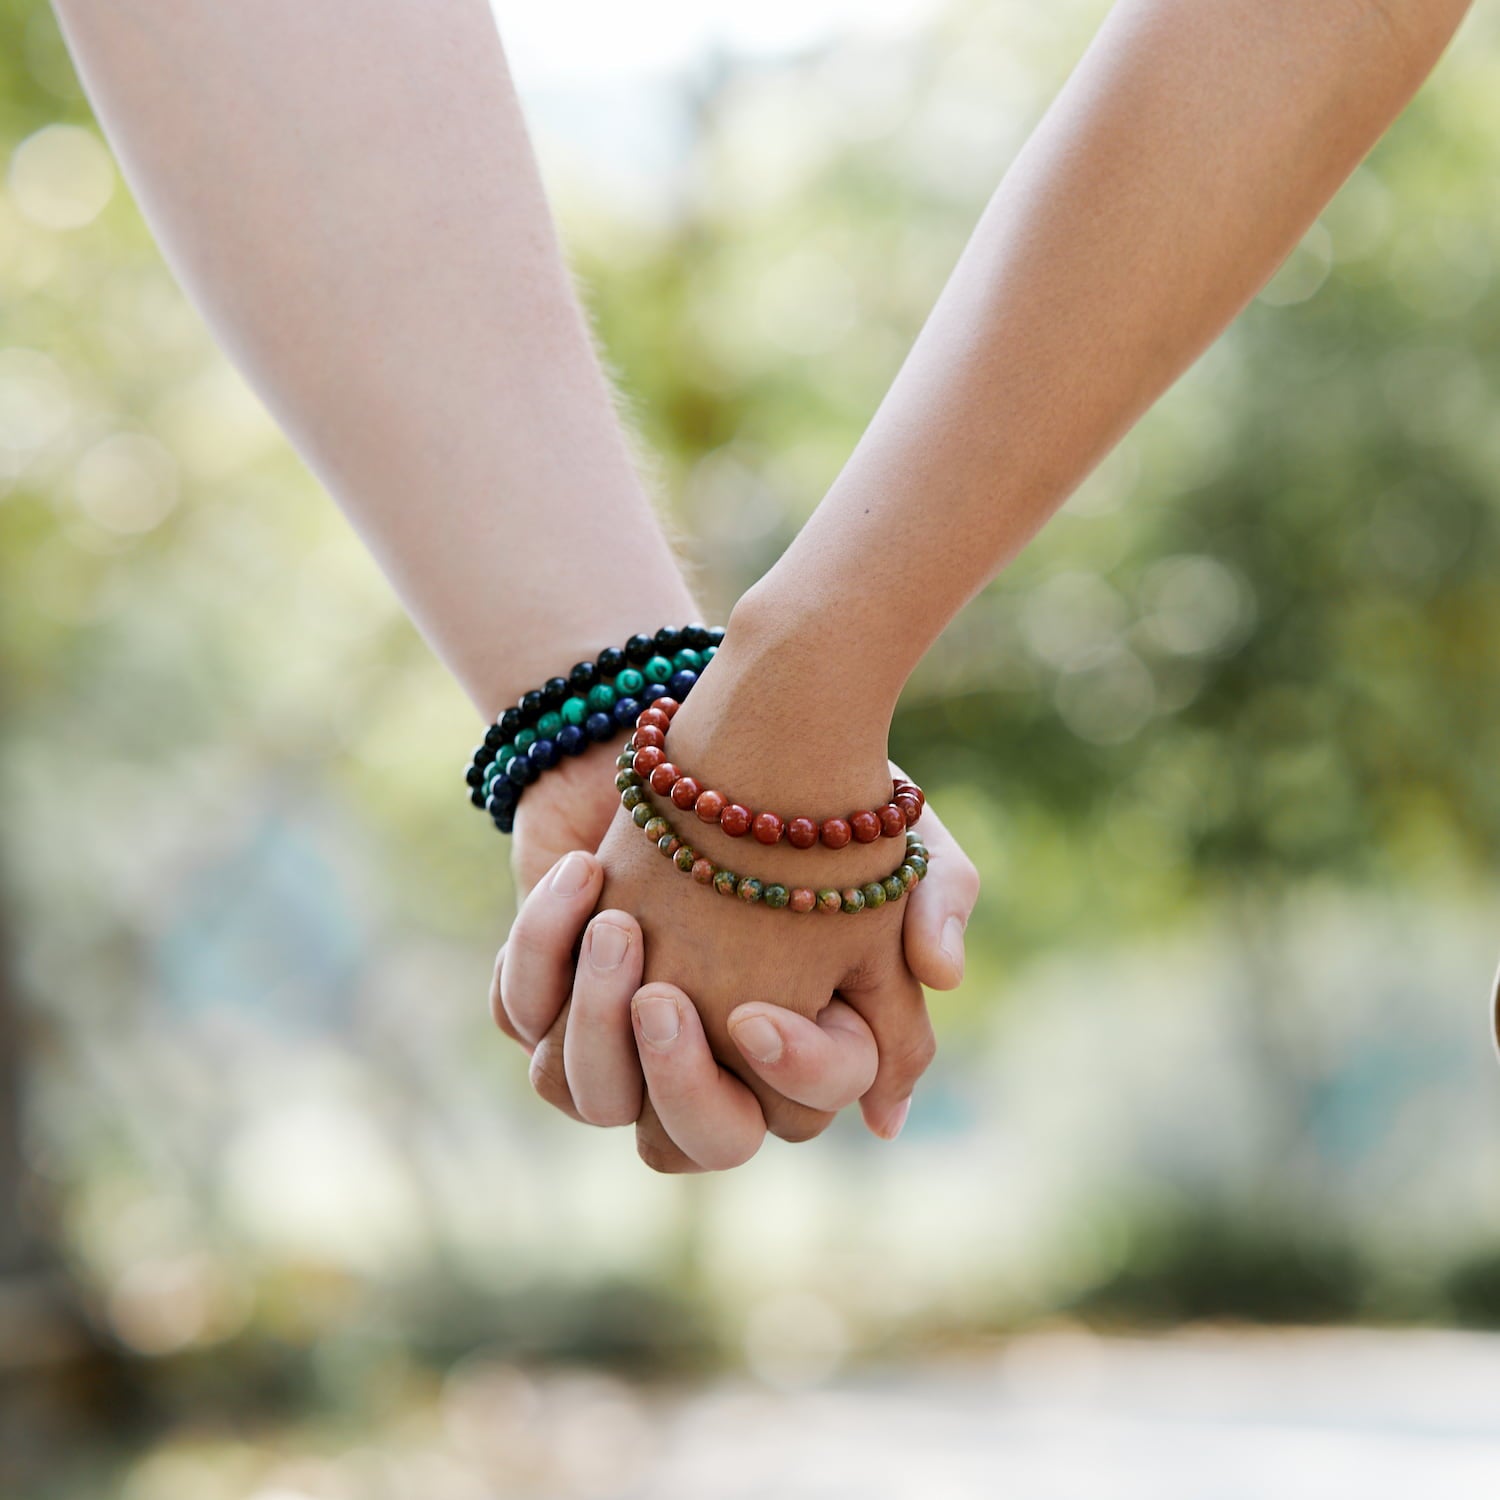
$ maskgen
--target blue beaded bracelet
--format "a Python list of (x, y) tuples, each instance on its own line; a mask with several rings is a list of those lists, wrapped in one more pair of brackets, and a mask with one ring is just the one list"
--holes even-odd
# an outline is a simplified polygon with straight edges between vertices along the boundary
[(565, 759), (583, 754), (591, 744), (603, 743), (633, 726), (637, 716), (652, 701), (667, 694), (682, 702), (724, 639), (724, 628), (693, 624), (681, 627), (663, 627), (653, 635), (635, 634), (621, 647), (606, 647), (594, 660), (578, 662), (566, 677), (559, 676), (524, 694), (515, 706), (506, 709), (488, 729), (464, 773), (472, 804), (489, 812), (498, 830), (510, 834), (523, 790)]

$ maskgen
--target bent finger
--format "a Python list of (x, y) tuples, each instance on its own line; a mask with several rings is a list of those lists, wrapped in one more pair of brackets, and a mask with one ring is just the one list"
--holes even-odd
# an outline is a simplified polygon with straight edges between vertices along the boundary
[(506, 943), (506, 958), (500, 974), (500, 1002), (520, 1038), (534, 1046), (551, 1028), (569, 996), (572, 984), (575, 946), (596, 903), (603, 881), (603, 870), (594, 856), (576, 850), (563, 857), (523, 902)]
[(867, 1022), (843, 1000), (832, 1000), (814, 1020), (770, 1003), (754, 1002), (738, 1006), (726, 1019), (730, 1036), (756, 1074), (785, 1097), (813, 1109), (835, 1113), (867, 1093), (875, 1080), (878, 1064), (876, 1040)]
[(895, 1139), (906, 1121), (913, 1089), (936, 1055), (936, 1042), (920, 984), (907, 970), (894, 968), (871, 980), (859, 990), (842, 990), (843, 997), (859, 1012), (873, 1033), (879, 1060), (872, 1086), (860, 1099), (861, 1112), (869, 1129), (886, 1140)]
[(573, 1103), (584, 1120), (599, 1126), (625, 1125), (636, 1121), (642, 1110), (644, 1088), (640, 1059), (632, 1031), (631, 1000), (640, 984), (643, 964), (643, 943), (638, 924), (624, 912), (611, 910), (596, 915), (589, 924), (580, 952), (563, 1043), (565, 1074)]
[(964, 977), (964, 933), (979, 895), (980, 883), (977, 868), (928, 804), (917, 826), (930, 853), (929, 873), (909, 892), (903, 922), (903, 947), (908, 967), (920, 983), (937, 990), (955, 989)]

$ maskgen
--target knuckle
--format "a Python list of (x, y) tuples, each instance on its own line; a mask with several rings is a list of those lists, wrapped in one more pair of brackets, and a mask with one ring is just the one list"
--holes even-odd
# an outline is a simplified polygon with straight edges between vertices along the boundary
[(913, 1084), (925, 1073), (935, 1059), (937, 1048), (936, 1039), (930, 1027), (928, 1027), (898, 1045), (888, 1057), (885, 1072), (887, 1078), (899, 1080), (904, 1085)]
[(826, 1131), (835, 1117), (832, 1113), (786, 1101), (763, 1106), (768, 1131), (779, 1139), (796, 1144), (811, 1141)]
[(529, 1076), (534, 1091), (546, 1103), (571, 1114), (576, 1112), (565, 1075), (562, 1054), (556, 1046), (543, 1042), (533, 1055)]
[(646, 1131), (637, 1131), (636, 1147), (639, 1158), (651, 1171), (665, 1175), (672, 1175), (694, 1170), (694, 1166), (675, 1146), (661, 1140)]

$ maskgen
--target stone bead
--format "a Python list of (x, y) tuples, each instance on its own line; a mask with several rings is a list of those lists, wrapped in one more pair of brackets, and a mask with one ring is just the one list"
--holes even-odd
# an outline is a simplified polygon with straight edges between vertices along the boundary
[(702, 789), (699, 783), (692, 776), (682, 776), (673, 785), (669, 795), (674, 805), (683, 810), (688, 810), (693, 807)]
[(842, 897), (837, 890), (830, 888), (823, 888), (818, 891), (816, 898), (818, 912), (836, 912), (842, 910)]
[(662, 697), (670, 695), (665, 684), (657, 682), (647, 682), (645, 686), (637, 696), (644, 702), (649, 704)]
[(703, 661), (704, 667), (716, 656), (718, 647), (711, 645), (702, 650), (701, 654)]
[(693, 810), (701, 821), (711, 824), (718, 822), (724, 810), (725, 800), (722, 794), (712, 789), (706, 789), (699, 794), (693, 806)]
[(674, 863), (679, 870), (685, 873), (690, 872), (698, 857), (695, 851), (689, 846), (681, 843), (673, 856)]
[(878, 882), (871, 882), (862, 887), (866, 908), (871, 910), (883, 907), (886, 900), (886, 894), (882, 884)]
[(807, 913), (812, 911), (817, 903), (816, 893), (811, 888), (794, 888), (790, 893), (788, 905), (792, 911), (800, 913)]
[(644, 831), (651, 840), (658, 843), (663, 837), (672, 834), (672, 828), (666, 819), (658, 815), (653, 817), (645, 824)]
[(665, 796), (669, 794), (673, 785), (679, 778), (680, 772), (671, 762), (662, 761), (650, 772), (649, 785), (657, 794)]
[(832, 849), (844, 848), (850, 841), (852, 832), (849, 822), (843, 818), (833, 817), (823, 821), (820, 828), (820, 837), (823, 844)]
[(622, 798), (634, 795), (639, 799), (635, 802), (624, 803), (631, 811), (632, 819), (636, 826), (643, 829), (656, 815), (653, 807), (642, 788), (629, 788)]
[(919, 841), (913, 841), (909, 839), (907, 845), (906, 852), (908, 859), (913, 855), (918, 855), (925, 860), (930, 858), (929, 850), (925, 844)]
[(784, 826), (781, 818), (773, 812), (764, 811), (755, 815), (752, 826), (753, 835), (756, 841), (764, 845), (773, 845), (779, 842), (783, 836)]
[(482, 745), (476, 749), (475, 756), (476, 764), (484, 752), (492, 752), (509, 738), (498, 723), (493, 723), (486, 729)]
[(639, 692), (645, 686), (645, 677), (637, 668), (627, 666), (618, 673), (614, 681), (614, 686), (618, 694), (626, 696), (633, 695)]
[(561, 754), (554, 740), (549, 738), (540, 738), (529, 748), (528, 757), (541, 771), (549, 770), (556, 766), (561, 758)]
[(701, 652), (712, 643), (712, 634), (708, 627), (700, 622), (695, 622), (683, 627), (681, 634), (682, 646)]
[(638, 772), (630, 768), (626, 768), (619, 771), (615, 779), (616, 789), (622, 792), (631, 787), (638, 787), (642, 785), (643, 779)]
[(512, 833), (514, 828), (514, 812), (507, 812), (494, 815), (494, 825), (500, 833), (508, 835)]
[(612, 738), (615, 732), (615, 727), (610, 716), (602, 711), (589, 714), (583, 726), (591, 742), (602, 743)]
[(650, 637), (643, 634), (634, 634), (626, 641), (623, 654), (630, 664), (640, 667), (654, 654), (654, 647)]
[(616, 765), (618, 769), (634, 769), (634, 755), (632, 750), (628, 747), (618, 755), (616, 759)]
[(572, 696), (565, 700), (560, 710), (560, 716), (564, 724), (573, 725), (581, 725), (587, 717), (589, 711), (586, 698), (582, 696)]
[(763, 892), (763, 885), (757, 878), (746, 876), (737, 883), (736, 892), (740, 900), (748, 904), (754, 904), (761, 899)]
[(862, 911), (865, 905), (865, 898), (861, 888), (848, 888), (841, 893), (841, 908), (844, 912), (853, 914)]
[(540, 713), (544, 711), (543, 696), (539, 690), (531, 690), (523, 695), (518, 705), (523, 725), (528, 726), (533, 725)]
[(898, 874), (893, 873), (881, 882), (887, 900), (893, 902), (900, 899), (905, 893), (906, 888)]
[(722, 627), (711, 627), (708, 632), (710, 645), (715, 648), (723, 644), (726, 634), (726, 630)]
[(672, 659), (674, 671), (682, 671), (687, 670), (696, 673), (701, 670), (703, 663), (702, 658), (698, 651), (688, 647), (684, 647), (675, 653)]
[(588, 736), (579, 725), (565, 724), (558, 733), (556, 743), (565, 756), (575, 756), (582, 754), (589, 744)]
[(673, 833), (669, 832), (658, 839), (657, 847), (664, 856), (672, 857), (681, 845), (681, 841)]
[(657, 631), (653, 638), (653, 642), (656, 652), (664, 656), (671, 657), (682, 645), (682, 631), (676, 628), (664, 627)]
[(790, 894), (788, 888), (778, 882), (764, 885), (762, 899), (765, 905), (773, 909), (783, 909), (788, 905)]
[(654, 655), (644, 664), (643, 671), (646, 681), (665, 683), (671, 678), (674, 669), (669, 658), (659, 655)]
[(818, 824), (809, 818), (800, 816), (787, 821), (785, 828), (785, 835), (788, 842), (797, 849), (808, 849), (817, 843), (819, 833)]
[(538, 738), (554, 738), (564, 722), (559, 711), (551, 710), (542, 714), (539, 718), (536, 727)]
[(717, 869), (713, 878), (714, 889), (721, 894), (733, 896), (737, 893), (738, 878), (733, 872), (723, 869)]
[(613, 707), (617, 696), (613, 687), (605, 683), (599, 683), (589, 691), (586, 702), (591, 712), (609, 712)]
[(873, 842), (881, 836), (882, 827), (880, 819), (874, 811), (863, 810), (852, 814), (848, 820), (854, 839), (861, 843)]
[(635, 697), (622, 697), (617, 700), (610, 712), (615, 726), (622, 729), (631, 727), (643, 706)]
[(535, 782), (541, 774), (541, 769), (526, 755), (516, 755), (508, 765), (506, 775), (514, 784), (524, 787)]
[(501, 746), (496, 755), (495, 764), (503, 770), (517, 754), (516, 747), (512, 744)]
[(569, 693), (569, 685), (566, 678), (559, 676), (548, 679), (541, 689), (544, 713), (558, 709)]
[(750, 831), (752, 820), (752, 812), (740, 804), (730, 803), (724, 807), (720, 817), (719, 825), (724, 833), (731, 837), (741, 837)]
[(502, 777), (497, 781), (486, 803), (492, 814), (498, 810), (514, 810), (520, 800), (521, 790), (506, 778)]
[(683, 699), (689, 694), (697, 679), (697, 674), (689, 670), (674, 671), (666, 684), (674, 698)]
[(606, 647), (599, 654), (596, 660), (598, 676), (613, 679), (626, 664), (626, 654), (618, 647)]
[(715, 873), (715, 867), (711, 861), (703, 857), (699, 857), (691, 867), (691, 875), (695, 882), (704, 885), (708, 885), (712, 883)]
[(904, 890), (909, 890), (918, 883), (919, 877), (917, 871), (908, 862), (904, 862), (897, 871), (897, 875)]
[(665, 759), (665, 751), (655, 746), (646, 746), (635, 751), (633, 756), (634, 768), (641, 776), (649, 776)]
[(569, 685), (574, 694), (584, 695), (599, 680), (599, 669), (594, 661), (580, 661), (571, 670), (568, 676)]
[(465, 773), (465, 780), (467, 785), (472, 788), (481, 784), (486, 774), (486, 769), (475, 763), (471, 762)]
[(637, 729), (654, 728), (662, 734), (664, 743), (664, 735), (670, 724), (670, 717), (661, 709), (654, 705), (644, 710), (637, 718)]
[(882, 837), (892, 838), (903, 835), (908, 825), (902, 809), (893, 803), (889, 803), (878, 810)]
[(516, 752), (526, 752), (539, 736), (535, 729), (528, 727), (518, 731), (513, 742)]
[(669, 694), (656, 700), (654, 706), (666, 715), (669, 721), (674, 717), (680, 706), (680, 701)]
[(513, 740), (515, 735), (523, 726), (523, 719), (519, 708), (512, 707), (506, 709), (498, 721), (498, 726), (504, 740)]
[(907, 827), (912, 826), (919, 818), (921, 811), (921, 806), (916, 797), (907, 792), (900, 792), (894, 799), (895, 805), (902, 811)]
[(633, 736), (634, 745), (638, 751), (645, 748), (663, 748), (665, 743), (665, 736), (662, 730), (651, 724), (644, 727), (638, 727)]
[(928, 870), (927, 856), (909, 852), (904, 864), (912, 868), (918, 879), (925, 878)]

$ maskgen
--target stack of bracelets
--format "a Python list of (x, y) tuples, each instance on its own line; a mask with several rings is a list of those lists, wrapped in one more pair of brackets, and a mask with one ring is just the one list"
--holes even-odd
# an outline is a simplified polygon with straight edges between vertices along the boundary
[(667, 695), (681, 702), (722, 641), (724, 629), (694, 624), (633, 636), (621, 647), (607, 647), (594, 660), (578, 662), (566, 677), (555, 677), (525, 694), (490, 726), (464, 774), (472, 804), (489, 812), (501, 833), (512, 832), (515, 813), (524, 789), (567, 757), (581, 756), (590, 744), (606, 742), (633, 723), (644, 707)]
[[(488, 811), (500, 832), (511, 833), (522, 791), (547, 771), (633, 725), (632, 736), (617, 761), (616, 787), (634, 822), (677, 867), (699, 883), (743, 902), (801, 913), (874, 910), (900, 899), (926, 875), (930, 852), (913, 829), (926, 804), (922, 789), (904, 778), (893, 778), (890, 800), (881, 807), (820, 820), (754, 811), (683, 772), (667, 759), (666, 736), (672, 718), (725, 637), (723, 629), (696, 624), (639, 635), (527, 693), (490, 727), (465, 773), (472, 803)], [(718, 866), (687, 843), (651, 801), (653, 793), (735, 839), (748, 835), (761, 845), (836, 849), (904, 837), (900, 863), (885, 878), (842, 890), (768, 882)]]

